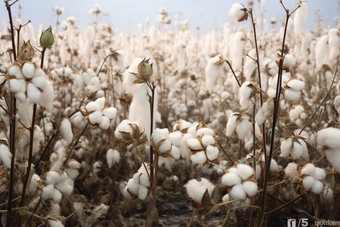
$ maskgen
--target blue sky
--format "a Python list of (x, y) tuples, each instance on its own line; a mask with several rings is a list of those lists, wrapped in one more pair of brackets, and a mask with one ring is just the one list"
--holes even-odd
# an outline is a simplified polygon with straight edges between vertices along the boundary
[[(95, 3), (99, 4), (103, 13), (108, 13), (110, 16), (101, 16), (101, 23), (106, 23), (110, 22), (123, 33), (138, 32), (137, 24), (145, 22), (146, 17), (150, 17), (151, 24), (157, 25), (155, 19), (161, 6), (171, 12), (172, 24), (176, 20), (175, 15), (181, 11), (181, 20), (189, 19), (190, 23), (190, 29), (195, 29), (198, 24), (201, 28), (201, 34), (211, 32), (215, 27), (222, 28), (224, 23), (234, 19), (227, 14), (231, 6), (234, 2), (239, 2), (245, 5), (248, 4), (246, 0), (239, 1), (223, 0), (184, 0), (180, 1), (176, 0), (119, 0), (97, 0), (95, 1), (89, 0), (21, 0), (13, 6), (13, 15), (18, 16), (18, 3), (22, 4), (21, 16), (23, 23), (31, 19), (33, 27), (37, 28), (42, 22), (47, 28), (50, 24), (55, 27), (56, 16), (52, 9), (56, 5), (65, 8), (65, 12), (60, 16), (60, 20), (64, 20), (70, 16), (74, 16), (79, 19), (76, 25), (83, 27), (94, 21), (95, 17), (89, 15), (89, 10), (93, 8)], [(307, 20), (304, 24), (304, 29), (309, 30), (313, 29), (316, 25), (316, 7), (319, 7), (324, 21), (324, 27), (329, 24), (333, 27), (336, 27), (333, 18), (338, 15), (337, 0), (307, 0), (308, 6), (308, 16)], [(269, 20), (273, 17), (284, 17), (284, 12), (278, 0), (265, 0), (265, 8), (264, 17)], [(8, 17), (7, 12), (3, 4), (0, 8), (0, 20), (8, 21)], [(296, 6), (298, 0), (284, 0), (286, 7), (292, 9)], [(258, 0), (254, 0), (254, 12), (260, 12)], [(130, 21), (131, 26), (129, 30), (127, 25)], [(2, 31), (4, 27), (0, 25)]]

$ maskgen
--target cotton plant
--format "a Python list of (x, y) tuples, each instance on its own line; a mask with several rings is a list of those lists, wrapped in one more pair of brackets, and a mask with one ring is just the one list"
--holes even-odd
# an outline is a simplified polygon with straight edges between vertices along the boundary
[(239, 114), (241, 113), (236, 112), (232, 114), (231, 115), (228, 120), (226, 127), (226, 135), (227, 137), (231, 137), (236, 129), (236, 131), (237, 134), (239, 139), (249, 141), (252, 137), (252, 125), (250, 121), (250, 117), (245, 113)]
[(258, 86), (256, 83), (247, 81), (243, 83), (239, 90), (239, 98), (240, 96), (239, 102), (242, 110), (243, 109), (247, 109), (254, 105), (255, 105), (256, 99), (256, 94), (259, 93)]
[(187, 184), (183, 186), (186, 188), (187, 193), (190, 198), (192, 202), (192, 206), (196, 209), (197, 209), (199, 215), (203, 215), (209, 212), (209, 211), (213, 206), (212, 200), (211, 200), (213, 192), (215, 188), (215, 185), (205, 178), (201, 178), (201, 180), (199, 181), (195, 179), (189, 180)]
[(294, 160), (302, 157), (303, 158), (307, 161), (309, 160), (309, 155), (307, 145), (305, 141), (301, 138), (295, 137), (296, 136), (291, 136), (282, 141), (280, 147), (281, 152), (280, 157), (286, 158), (290, 155)]
[(150, 180), (149, 176), (150, 168), (147, 164), (147, 169), (145, 169), (145, 165), (144, 163), (134, 175), (128, 182), (124, 189), (124, 197), (130, 199), (137, 199), (137, 198), (144, 201), (147, 197), (149, 193), (150, 185)]
[(322, 182), (325, 178), (326, 174), (325, 170), (318, 167), (316, 167), (311, 163), (309, 163), (300, 168), (298, 172), (299, 180), (299, 185), (301, 193), (305, 193), (309, 191), (315, 194), (319, 194), (323, 192), (324, 188), (324, 186)]
[(289, 116), (292, 122), (293, 122), (300, 127), (302, 126), (303, 121), (307, 118), (307, 114), (305, 108), (303, 106), (299, 105), (298, 105), (294, 107), (296, 108), (292, 108), (289, 113)]
[(287, 81), (286, 84), (283, 89), (283, 98), (288, 101), (296, 101), (300, 98), (301, 90), (304, 88), (305, 84), (304, 82), (294, 77), (293, 77)]
[(188, 139), (183, 137), (183, 141), (185, 138), (187, 149), (191, 150), (191, 159), (193, 163), (196, 163), (204, 166), (210, 162), (214, 162), (218, 159), (219, 151), (217, 147), (217, 137), (213, 129), (209, 127), (202, 122), (196, 124), (198, 125), (187, 133), (191, 135)]
[(248, 205), (252, 199), (256, 194), (258, 189), (257, 182), (254, 178), (255, 172), (253, 168), (248, 165), (244, 164), (235, 164), (235, 166), (224, 171), (227, 172), (223, 175), (221, 181), (223, 186), (227, 188), (229, 197), (223, 199), (227, 201), (230, 199), (236, 200), (240, 200)]
[(89, 124), (97, 127), (100, 129), (105, 130), (109, 128), (111, 122), (115, 119), (117, 111), (116, 108), (112, 107), (108, 107), (107, 103), (107, 99), (104, 97), (100, 98), (99, 97), (96, 101), (88, 103), (85, 108), (86, 114), (86, 120), (87, 118)]
[(69, 67), (60, 67), (60, 68), (52, 70), (51, 73), (54, 79), (59, 82), (66, 83), (72, 83), (76, 76), (77, 75), (73, 74), (72, 69)]

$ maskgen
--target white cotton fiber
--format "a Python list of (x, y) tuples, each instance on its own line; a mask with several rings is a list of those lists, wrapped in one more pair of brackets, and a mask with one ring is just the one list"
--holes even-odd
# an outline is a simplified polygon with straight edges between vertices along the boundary
[(81, 168), (81, 164), (77, 161), (75, 159), (71, 159), (68, 163), (69, 164), (67, 164), (69, 168), (76, 169), (77, 169), (77, 170)]
[(117, 109), (113, 107), (108, 107), (110, 108), (105, 108), (102, 112), (102, 114), (110, 119), (115, 119), (117, 111)]
[(237, 122), (239, 115), (234, 113), (234, 114), (231, 115), (228, 120), (226, 128), (226, 136), (229, 137), (232, 135), (237, 125)]
[(292, 79), (294, 80), (290, 80), (287, 84), (287, 86), (296, 91), (299, 91), (303, 89), (305, 84), (303, 81), (296, 79)]
[(39, 89), (33, 84), (32, 83), (28, 83), (27, 90), (27, 95), (29, 99), (33, 102), (39, 102), (41, 97), (41, 93)]
[(182, 138), (182, 133), (180, 131), (176, 131), (171, 133), (168, 135), (168, 138), (173, 145), (175, 146), (179, 146), (181, 142)]
[(324, 186), (323, 188), (323, 183), (321, 181), (317, 180), (316, 179), (311, 189), (312, 192), (316, 194), (321, 194), (319, 193), (323, 192)]
[(253, 176), (254, 171), (253, 171), (252, 167), (248, 166), (250, 165), (243, 164), (239, 164), (237, 166), (238, 174), (242, 179), (243, 180), (247, 180), (252, 174)]
[(287, 157), (288, 157), (292, 148), (292, 139), (290, 138), (287, 139), (281, 142), (281, 144), (280, 148), (281, 152), (280, 157), (286, 158)]
[(206, 161), (206, 157), (204, 152), (202, 151), (203, 152), (198, 152), (195, 154), (191, 156), (192, 163), (193, 162), (199, 164), (204, 164)]
[(103, 110), (103, 109), (105, 105), (106, 98), (104, 97), (100, 97), (102, 98), (98, 98), (95, 102), (98, 106), (99, 110)]
[(46, 80), (45, 76), (40, 76), (42, 77), (34, 77), (32, 80), (32, 82), (37, 88), (44, 89), (44, 88), (46, 85)]
[(165, 139), (162, 143), (158, 150), (159, 150), (159, 152), (163, 153), (168, 151), (170, 150), (172, 145), (171, 146), (171, 142), (167, 139)]
[(60, 191), (56, 189), (54, 192), (53, 199), (53, 203), (57, 204), (61, 201), (62, 197), (62, 195)]
[(99, 127), (104, 130), (108, 129), (110, 125), (110, 119), (108, 117), (104, 116), (103, 115), (102, 120), (99, 124)]
[(145, 186), (141, 185), (140, 184), (138, 191), (138, 198), (141, 200), (145, 200), (147, 196), (148, 192), (148, 190)]
[(39, 104), (46, 108), (48, 111), (52, 111), (53, 107), (52, 105), (54, 97), (54, 93), (53, 86), (51, 82), (52, 81), (46, 80), (46, 85), (44, 86), (44, 90), (42, 94), (41, 95), (40, 103)]
[(11, 167), (11, 163), (12, 155), (9, 150), (9, 149), (6, 145), (2, 144), (0, 144), (0, 158), (6, 168), (10, 169)]
[(71, 195), (73, 190), (73, 186), (72, 186), (65, 181), (65, 182), (60, 183), (56, 184), (55, 183), (55, 188), (59, 190), (61, 192), (68, 195)]
[(141, 174), (139, 177), (139, 183), (144, 186), (147, 187), (151, 186), (150, 185), (150, 183), (149, 178), (147, 174)]
[(297, 142), (292, 143), (294, 144), (292, 149), (291, 151), (291, 155), (293, 159), (297, 159), (301, 157), (303, 152), (303, 150), (302, 146)]
[(220, 55), (218, 55), (214, 57), (209, 59), (206, 66), (205, 70), (206, 78), (206, 85), (208, 90), (213, 90), (215, 85), (215, 82), (217, 78), (221, 73), (223, 68), (223, 63), (220, 65), (216, 65), (214, 64), (220, 60)]
[(59, 176), (60, 176), (58, 172), (51, 170), (53, 171), (49, 171), (46, 177), (46, 181), (45, 179), (47, 185), (51, 184), (54, 185), (59, 180)]
[(243, 189), (249, 197), (251, 197), (255, 196), (255, 195), (257, 192), (258, 188), (256, 183), (252, 181), (246, 181), (244, 182), (243, 183)]
[(241, 184), (235, 184), (237, 185), (233, 186), (229, 193), (229, 194), (232, 199), (242, 199), (242, 200), (246, 199), (246, 194), (243, 188), (243, 185)]
[(172, 146), (171, 149), (170, 155), (172, 155), (175, 160), (176, 158), (176, 160), (180, 158), (180, 151), (176, 146)]
[(111, 168), (114, 164), (115, 163), (114, 156), (114, 151), (111, 147), (110, 149), (108, 149), (106, 156), (107, 163), (109, 168)]
[(311, 163), (309, 163), (304, 166), (303, 167), (301, 171), (301, 175), (304, 174), (311, 176), (314, 178), (316, 173), (316, 169), (314, 165)]
[(41, 197), (42, 195), (42, 199), (45, 200), (52, 198), (53, 198), (56, 188), (55, 190), (54, 185), (50, 184), (48, 185), (44, 187), (43, 186)]
[(212, 136), (206, 135), (202, 137), (202, 143), (204, 147), (205, 145), (205, 147), (209, 145), (215, 144), (215, 140)]
[(207, 157), (210, 161), (216, 160), (218, 157), (219, 151), (217, 147), (212, 146), (208, 145), (206, 149), (206, 153)]
[(317, 144), (319, 144), (321, 146), (326, 146), (331, 149), (333, 149), (340, 148), (340, 129), (329, 127), (330, 128), (323, 129), (317, 132)]
[(298, 173), (297, 168), (297, 164), (292, 162), (290, 163), (288, 163), (287, 167), (285, 169), (285, 175), (289, 177), (293, 177), (297, 176)]
[(92, 112), (100, 110), (100, 109), (97, 103), (95, 102), (90, 102), (86, 105), (85, 109), (86, 107), (87, 112)]
[(222, 181), (222, 184), (229, 187), (234, 185), (237, 184), (241, 184), (241, 179), (237, 174), (229, 172), (229, 173), (224, 174), (221, 181)]
[(194, 150), (199, 150), (203, 149), (201, 144), (198, 139), (194, 138), (190, 138), (186, 140), (188, 147)]
[(30, 63), (25, 63), (22, 68), (22, 71), (25, 77), (30, 79), (31, 78), (34, 76), (34, 71), (35, 69), (34, 64)]
[(20, 91), (21, 89), (21, 82), (20, 84), (19, 80), (15, 79), (11, 79), (9, 82), (10, 87), (10, 91), (14, 93), (16, 93)]
[(317, 180), (321, 181), (325, 179), (326, 175), (326, 173), (324, 169), (317, 167), (315, 169), (315, 173), (314, 178)]
[(302, 181), (303, 185), (306, 190), (307, 191), (308, 191), (313, 187), (315, 180), (312, 176), (308, 176), (304, 177)]
[(215, 133), (214, 130), (213, 130), (210, 128), (202, 127), (204, 128), (201, 128), (196, 131), (196, 135), (199, 136), (208, 135), (213, 137), (214, 135), (215, 137)]

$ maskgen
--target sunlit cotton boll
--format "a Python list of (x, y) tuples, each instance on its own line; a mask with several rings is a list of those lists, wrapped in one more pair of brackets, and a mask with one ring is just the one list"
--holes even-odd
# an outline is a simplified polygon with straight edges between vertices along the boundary
[(67, 142), (69, 145), (72, 142), (73, 138), (72, 127), (70, 121), (67, 119), (63, 119), (62, 121), (59, 129), (62, 136)]
[(247, 10), (244, 5), (243, 5), (239, 3), (234, 3), (229, 11), (229, 15), (233, 16), (238, 22), (240, 22), (247, 19), (248, 16), (247, 11)]
[(213, 90), (214, 88), (217, 77), (221, 74), (223, 67), (224, 66), (222, 66), (224, 62), (221, 55), (218, 55), (214, 57), (209, 59), (206, 66), (205, 70), (206, 78), (206, 85), (208, 90)]

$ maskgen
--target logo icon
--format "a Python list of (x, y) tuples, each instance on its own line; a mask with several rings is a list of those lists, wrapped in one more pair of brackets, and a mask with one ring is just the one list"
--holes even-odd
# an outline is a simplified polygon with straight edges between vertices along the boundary
[(304, 227), (308, 226), (308, 218), (303, 218), (299, 219), (298, 223), (297, 224), (297, 220), (293, 218), (289, 219), (287, 221), (287, 227)]

